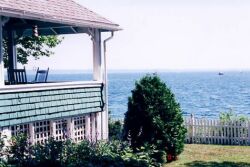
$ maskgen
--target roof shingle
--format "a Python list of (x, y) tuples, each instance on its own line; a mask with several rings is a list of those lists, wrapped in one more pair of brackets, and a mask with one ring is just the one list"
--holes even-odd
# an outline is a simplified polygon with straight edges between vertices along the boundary
[(72, 24), (76, 26), (79, 26), (95, 28), (99, 28), (107, 30), (119, 30), (119, 25), (111, 22), (103, 17), (88, 9), (78, 4), (72, 0), (1, 0), (0, 5), (0, 15), (7, 16), (14, 16), (22, 18), (30, 18), (40, 20), (68, 24)]

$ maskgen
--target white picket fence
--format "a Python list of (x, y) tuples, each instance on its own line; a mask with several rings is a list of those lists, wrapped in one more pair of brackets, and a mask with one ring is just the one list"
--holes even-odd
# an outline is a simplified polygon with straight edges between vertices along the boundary
[[(187, 129), (186, 139), (186, 143), (203, 144), (211, 144), (232, 145), (250, 145), (250, 121), (246, 121), (242, 122), (238, 121), (225, 122), (218, 120), (195, 118), (193, 116), (184, 118), (184, 125)], [(120, 118), (113, 118), (112, 117), (111, 122), (120, 121), (122, 124), (124, 119)]]
[(187, 143), (191, 143), (210, 144), (214, 144), (233, 145), (250, 145), (250, 121), (246, 121), (242, 122), (240, 121), (236, 121), (224, 122), (219, 120), (199, 119), (197, 119), (192, 116), (189, 118), (185, 118), (185, 122), (184, 123), (187, 129), (186, 142)]

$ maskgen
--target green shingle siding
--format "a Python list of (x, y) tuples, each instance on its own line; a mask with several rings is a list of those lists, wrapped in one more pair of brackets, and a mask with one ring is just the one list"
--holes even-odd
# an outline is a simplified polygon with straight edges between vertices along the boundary
[(78, 88), (70, 89), (52, 90), (36, 91), (13, 93), (0, 93), (0, 126), (6, 126), (37, 121), (56, 118), (61, 117), (66, 117), (81, 114), (93, 112), (98, 112), (102, 111), (102, 91), (101, 87), (95, 87), (93, 88)]

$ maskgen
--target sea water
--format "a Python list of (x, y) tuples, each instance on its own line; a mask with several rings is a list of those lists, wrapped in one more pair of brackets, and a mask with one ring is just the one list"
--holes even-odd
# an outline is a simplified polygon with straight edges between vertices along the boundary
[[(160, 77), (174, 93), (177, 101), (179, 102), (184, 116), (189, 116), (193, 114), (197, 117), (218, 118), (220, 112), (227, 112), (231, 110), (237, 114), (240, 114), (250, 116), (250, 72), (227, 72), (223, 75), (219, 75), (215, 72), (161, 72), (157, 73)], [(109, 109), (113, 117), (117, 117), (122, 118), (127, 110), (127, 105), (128, 97), (131, 96), (131, 91), (134, 87), (136, 81), (146, 74), (145, 72), (113, 72), (108, 75), (109, 87)], [(63, 73), (57, 74), (50, 73), (48, 80), (51, 81), (70, 81), (91, 80), (92, 76), (90, 73)]]

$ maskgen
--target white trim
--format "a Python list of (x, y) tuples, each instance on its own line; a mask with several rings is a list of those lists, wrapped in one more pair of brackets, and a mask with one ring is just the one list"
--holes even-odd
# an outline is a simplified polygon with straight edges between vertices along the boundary
[(76, 82), (69, 82), (51, 83), (45, 83), (33, 84), (15, 85), (6, 85), (0, 88), (0, 93), (21, 92), (26, 91), (31, 91), (48, 90), (64, 89), (71, 88), (81, 88), (96, 87), (100, 87), (102, 83), (98, 81), (78, 81)]

